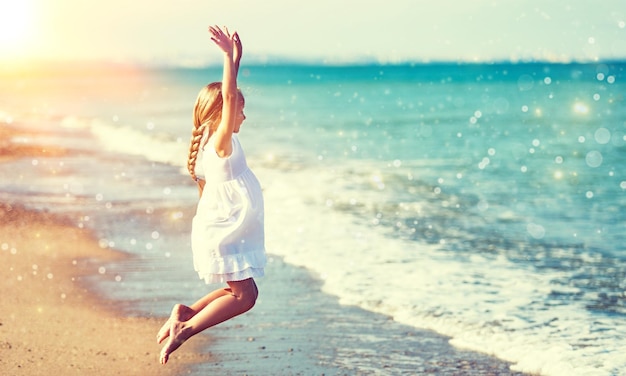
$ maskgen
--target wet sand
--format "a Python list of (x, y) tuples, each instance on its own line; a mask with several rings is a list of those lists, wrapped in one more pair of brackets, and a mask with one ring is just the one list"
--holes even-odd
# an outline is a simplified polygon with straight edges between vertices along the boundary
[(210, 356), (193, 351), (194, 343), (186, 344), (187, 350), (173, 354), (171, 364), (164, 366), (158, 364), (158, 355), (161, 347), (154, 342), (161, 320), (123, 317), (115, 310), (115, 303), (94, 295), (83, 282), (84, 278), (98, 272), (92, 261), (127, 257), (120, 253), (99, 247), (98, 243), (88, 232), (72, 226), (70, 222), (47, 213), (30, 211), (18, 205), (0, 204), (0, 293), (0, 367), (3, 375), (179, 375), (188, 373), (187, 366), (193, 363), (210, 361)]

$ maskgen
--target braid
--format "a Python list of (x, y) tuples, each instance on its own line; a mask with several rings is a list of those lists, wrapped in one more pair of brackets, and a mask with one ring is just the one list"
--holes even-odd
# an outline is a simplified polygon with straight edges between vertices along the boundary
[(195, 174), (195, 167), (197, 159), (199, 149), (203, 134), (206, 127), (206, 123), (194, 128), (192, 132), (191, 142), (189, 151), (189, 155), (187, 165), (188, 170), (191, 175), (192, 179), (197, 181), (197, 177)]

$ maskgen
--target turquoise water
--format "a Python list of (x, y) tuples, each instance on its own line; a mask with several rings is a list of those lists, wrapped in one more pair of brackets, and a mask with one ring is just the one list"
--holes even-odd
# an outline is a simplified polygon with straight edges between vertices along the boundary
[[(626, 148), (625, 63), (589, 64), (438, 64), (391, 66), (252, 66), (243, 68), (239, 83), (246, 97), (246, 119), (240, 137), (251, 166), (263, 184), (266, 198), (268, 252), (311, 271), (322, 279), (324, 292), (338, 296), (341, 302), (395, 317), (398, 322), (447, 334), (456, 346), (493, 354), (516, 364), (515, 369), (549, 375), (607, 375), (625, 373), (626, 303)], [(143, 313), (162, 314), (184, 291), (194, 298), (204, 290), (191, 268), (187, 226), (198, 194), (184, 170), (193, 102), (201, 84), (220, 78), (219, 69), (153, 68), (37, 77), (5, 78), (0, 97), (0, 121), (42, 129), (36, 139), (73, 148), (75, 157), (17, 161), (3, 168), (0, 186), (0, 200), (25, 199), (32, 205), (74, 214), (79, 225), (96, 229), (103, 247), (117, 247), (140, 256), (138, 264), (102, 267), (119, 271), (108, 277), (105, 289), (113, 296), (138, 302)]]

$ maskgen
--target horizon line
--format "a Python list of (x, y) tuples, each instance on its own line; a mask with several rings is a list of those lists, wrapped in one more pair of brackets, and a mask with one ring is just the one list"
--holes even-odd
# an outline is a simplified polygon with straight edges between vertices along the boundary
[[(324, 58), (298, 58), (275, 56), (271, 57), (261, 56), (253, 56), (242, 61), (242, 66), (283, 66), (287, 65), (300, 66), (322, 66), (331, 67), (386, 66), (429, 65), (491, 65), (508, 64), (512, 65), (539, 64), (562, 65), (617, 64), (626, 63), (626, 57), (618, 57), (589, 59), (506, 59), (507, 58), (474, 60), (466, 59), (405, 59), (394, 61), (381, 61), (381, 59), (369, 58), (346, 60), (331, 60)], [(114, 67), (161, 68), (165, 69), (170, 68), (207, 69), (221, 67), (221, 63), (214, 59), (113, 59), (91, 58), (28, 58), (6, 59), (0, 58), (1, 66), (0, 71), (19, 69), (40, 68), (45, 65), (50, 65), (50, 68), (59, 68), (66, 65), (73, 67), (79, 66), (92, 67)]]

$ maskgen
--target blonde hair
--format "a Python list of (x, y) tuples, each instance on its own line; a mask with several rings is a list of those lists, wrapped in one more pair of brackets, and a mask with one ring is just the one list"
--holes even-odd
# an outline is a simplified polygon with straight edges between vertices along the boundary
[[(220, 124), (222, 115), (223, 101), (221, 87), (222, 89), (222, 82), (213, 82), (201, 89), (197, 97), (193, 112), (193, 126), (187, 165), (188, 170), (192, 178), (197, 181), (197, 177), (195, 174), (195, 167), (202, 138), (207, 126), (209, 127), (209, 138)], [(243, 94), (238, 90), (239, 99), (243, 101)]]

